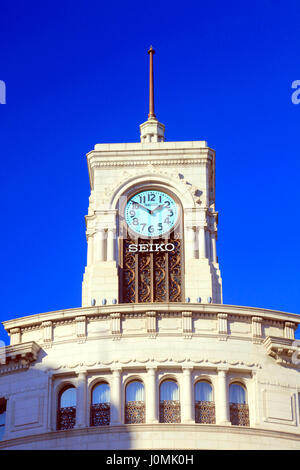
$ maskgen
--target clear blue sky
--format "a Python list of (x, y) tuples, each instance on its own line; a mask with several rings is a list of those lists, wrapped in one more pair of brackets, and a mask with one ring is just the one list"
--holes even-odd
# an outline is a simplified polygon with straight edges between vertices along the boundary
[[(168, 141), (205, 140), (216, 150), (216, 208), (219, 212), (219, 238), (217, 246), (223, 281), (224, 303), (262, 307), (300, 313), (299, 286), (299, 134), (300, 106), (292, 103), (292, 82), (300, 78), (300, 0), (278, 1), (170, 1), (143, 3), (139, 1), (6, 1), (1, 2), (0, 53), (0, 79), (6, 82), (7, 103), (0, 106), (1, 200), (1, 321), (46, 311), (81, 306), (81, 282), (86, 261), (85, 216), (88, 207), (89, 185), (85, 154), (97, 143), (139, 141), (139, 124), (146, 120), (148, 99), (148, 48), (152, 43), (155, 49), (155, 100), (157, 118), (166, 125), (166, 137)], [(2, 326), (0, 336), (6, 340)]]

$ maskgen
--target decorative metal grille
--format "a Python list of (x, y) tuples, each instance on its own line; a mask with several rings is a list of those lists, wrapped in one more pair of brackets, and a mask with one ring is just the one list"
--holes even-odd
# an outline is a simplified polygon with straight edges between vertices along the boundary
[(64, 407), (58, 409), (57, 418), (57, 429), (60, 430), (65, 430), (74, 428), (76, 421), (76, 407)]
[[(143, 253), (142, 256), (137, 254), (138, 260), (138, 278), (139, 282), (138, 289), (138, 302), (151, 302), (151, 253)], [(145, 243), (145, 240), (141, 240), (140, 243)]]
[(160, 423), (181, 423), (180, 402), (176, 400), (175, 400), (164, 400), (160, 402)]
[[(130, 239), (123, 240), (122, 266), (122, 273), (121, 277), (122, 281), (121, 297), (123, 303), (150, 302), (179, 302), (183, 300), (182, 277), (182, 240), (176, 238), (173, 232), (168, 239), (161, 239), (153, 240), (140, 238), (136, 240)], [(129, 252), (129, 244), (149, 244), (173, 243), (176, 248), (172, 251), (161, 252), (159, 251), (139, 252), (135, 253)]]
[(133, 241), (128, 239), (124, 240), (123, 249), (124, 255), (123, 278), (123, 287), (124, 285), (123, 294), (123, 301), (126, 303), (132, 303), (136, 302), (136, 297), (135, 293), (136, 289), (135, 287), (136, 283), (135, 265), (136, 261), (136, 255), (129, 252), (129, 246)]
[(169, 253), (169, 274), (170, 278), (169, 283), (169, 302), (178, 302), (182, 300), (181, 277), (182, 277), (181, 272), (181, 240), (172, 240), (172, 242), (175, 246), (175, 250)]
[(128, 424), (134, 424), (145, 423), (145, 403), (142, 401), (130, 401), (126, 403), (125, 408), (125, 423)]
[(166, 275), (167, 277), (166, 268), (166, 257), (165, 253), (161, 253), (157, 252), (159, 253), (155, 253), (154, 270), (154, 297), (155, 301), (160, 302), (166, 302), (168, 298), (167, 291)]
[(95, 404), (91, 405), (90, 416), (90, 425), (93, 426), (98, 426), (109, 425), (110, 423), (110, 404), (108, 403), (101, 403), (99, 404)]
[(195, 423), (215, 424), (216, 420), (215, 419), (215, 406), (214, 402), (204, 401), (196, 401), (195, 404)]
[(247, 404), (244, 404), (230, 403), (230, 420), (232, 424), (232, 425), (243, 426), (249, 426), (249, 408)]

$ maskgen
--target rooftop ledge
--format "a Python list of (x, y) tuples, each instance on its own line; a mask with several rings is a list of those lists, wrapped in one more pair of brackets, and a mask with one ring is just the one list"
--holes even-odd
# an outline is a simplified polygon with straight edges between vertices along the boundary
[(178, 141), (170, 142), (159, 142), (143, 143), (139, 142), (133, 143), (109, 143), (97, 144), (93, 147), (95, 151), (113, 151), (143, 149), (174, 149), (197, 148), (208, 148), (207, 141)]
[(254, 307), (217, 304), (181, 303), (147, 303), (125, 304), (120, 304), (90, 307), (82, 307), (41, 313), (18, 318), (2, 322), (6, 331), (10, 331), (13, 328), (22, 327), (32, 325), (36, 325), (46, 321), (56, 321), (64, 319), (69, 319), (84, 315), (86, 316), (105, 315), (116, 312), (122, 313), (124, 315), (134, 312), (140, 312), (155, 311), (159, 313), (178, 312), (213, 313), (223, 313), (248, 317), (258, 316), (264, 319), (293, 322), (296, 326), (300, 324), (300, 315), (286, 312)]

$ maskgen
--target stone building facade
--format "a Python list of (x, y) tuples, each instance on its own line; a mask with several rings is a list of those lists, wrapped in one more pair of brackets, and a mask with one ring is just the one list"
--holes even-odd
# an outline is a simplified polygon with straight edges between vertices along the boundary
[(158, 122), (150, 105), (149, 119), (140, 126), (141, 142), (128, 144), (98, 144), (87, 155), (91, 192), (86, 220), (88, 253), (82, 288), (82, 307), (38, 314), (3, 322), (11, 342), (0, 357), (0, 449), (300, 449), (300, 400), (299, 345), (295, 338), (295, 331), (300, 323), (300, 315), (256, 308), (222, 304), (222, 283), (216, 250), (218, 214), (215, 208), (215, 153), (204, 141), (164, 142), (164, 125)]

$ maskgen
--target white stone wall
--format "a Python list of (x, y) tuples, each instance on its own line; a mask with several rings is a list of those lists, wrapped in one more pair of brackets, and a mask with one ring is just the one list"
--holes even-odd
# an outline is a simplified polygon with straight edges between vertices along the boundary
[(118, 217), (123, 215), (119, 203), (136, 187), (140, 189), (149, 184), (174, 193), (182, 204), (184, 225), (185, 285), (185, 296), (195, 302), (199, 296), (205, 304), (209, 297), (216, 303), (222, 303), (222, 284), (216, 250), (217, 228), (217, 212), (215, 212), (215, 152), (203, 141), (197, 142), (165, 142), (126, 144), (98, 144), (87, 156), (91, 188), (88, 215), (86, 216), (88, 249), (87, 262), (83, 282), (82, 306), (90, 306), (93, 299), (100, 306), (104, 298), (110, 305), (114, 299), (119, 300), (118, 277)]
[[(0, 365), (0, 398), (7, 398), (6, 434), (0, 448), (134, 448), (174, 448), (181, 442), (180, 448), (300, 448), (299, 369), (291, 361), (295, 328), (300, 322), (300, 316), (272, 311), (231, 306), (185, 304), (170, 307), (166, 304), (143, 305), (135, 306), (124, 305), (76, 309), (47, 313), (5, 322), (6, 329), (10, 331), (14, 344), (8, 347), (6, 364)], [(111, 388), (112, 415), (110, 429), (90, 428), (89, 421), (92, 387), (100, 380), (106, 380)], [(181, 410), (181, 424), (159, 424), (159, 385), (164, 378), (175, 378), (179, 387)], [(138, 425), (125, 425), (125, 386), (131, 378), (139, 378), (145, 385), (146, 423)], [(195, 424), (194, 403), (194, 385), (200, 379), (209, 380), (212, 385), (216, 412), (216, 425)], [(77, 390), (77, 420), (75, 429), (67, 431), (56, 431), (56, 416), (59, 391), (64, 384), (73, 384)], [(230, 424), (228, 396), (229, 386), (233, 381), (245, 385), (251, 426), (244, 428)], [(276, 325), (278, 336), (264, 336), (264, 325)], [(39, 345), (34, 342), (39, 337)]]

